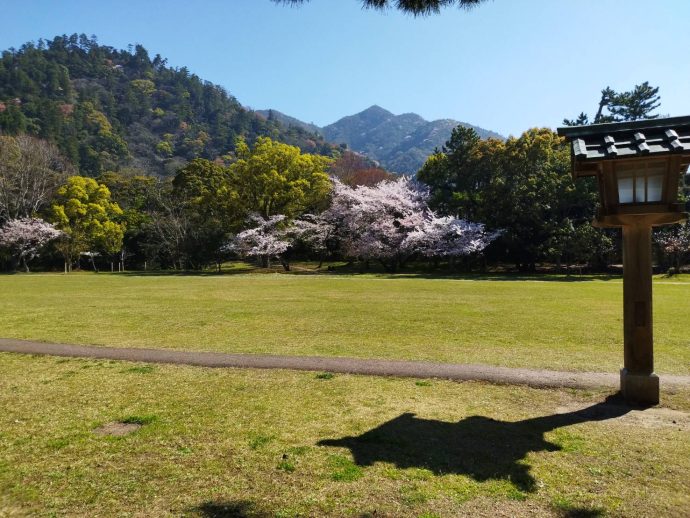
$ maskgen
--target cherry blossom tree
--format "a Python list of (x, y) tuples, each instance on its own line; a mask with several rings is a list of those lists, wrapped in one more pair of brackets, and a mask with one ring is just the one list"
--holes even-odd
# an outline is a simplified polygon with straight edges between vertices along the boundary
[(54, 240), (63, 235), (61, 231), (56, 229), (53, 225), (37, 218), (21, 218), (9, 220), (0, 230), (0, 246), (7, 248), (13, 255), (16, 258), (17, 262), (22, 264), (28, 273), (29, 269), (28, 263), (37, 256), (41, 251), (50, 241)]
[(324, 218), (336, 225), (340, 240), (341, 251), (346, 257), (365, 260), (379, 260), (388, 271), (396, 271), (409, 257), (414, 250), (409, 247), (406, 238), (410, 233), (423, 224), (428, 209), (425, 202), (427, 194), (423, 187), (405, 177), (392, 181), (384, 181), (373, 187), (366, 186), (348, 187), (335, 179), (331, 206), (324, 212)]
[(375, 186), (347, 186), (335, 178), (329, 207), (320, 214), (305, 214), (290, 222), (284, 215), (273, 216), (267, 219), (259, 215), (252, 216), (251, 220), (256, 226), (238, 234), (227, 249), (245, 256), (260, 257), (263, 267), (268, 267), (272, 258), (278, 258), (285, 269), (289, 271), (289, 252), (300, 243), (322, 257), (337, 250), (346, 257), (365, 261), (377, 260), (389, 271), (394, 272), (413, 256), (444, 258), (461, 256), (482, 251), (499, 233), (486, 231), (483, 225), (449, 217), (437, 217), (428, 207), (429, 192), (424, 186), (406, 177), (401, 177), (395, 180), (381, 182)]
[(408, 245), (414, 248), (422, 255), (426, 257), (443, 258), (462, 256), (483, 251), (490, 242), (500, 235), (500, 232), (487, 232), (483, 224), (470, 222), (448, 216), (444, 217), (439, 217), (432, 213), (428, 219), (408, 236)]
[(367, 260), (377, 260), (389, 271), (394, 272), (415, 254), (431, 257), (453, 257), (482, 251), (498, 234), (486, 232), (483, 225), (449, 217), (438, 217), (428, 208), (429, 192), (424, 186), (405, 177), (390, 181), (384, 181), (373, 187), (366, 186), (348, 187), (335, 179), (331, 206), (321, 216), (325, 223), (330, 225), (331, 231), (339, 236), (341, 249), (345, 256)]
[(289, 263), (284, 256), (292, 244), (292, 239), (285, 230), (285, 215), (275, 215), (266, 219), (259, 215), (255, 214), (249, 217), (257, 226), (240, 232), (229, 245), (226, 249), (237, 252), (241, 255), (259, 257), (263, 268), (269, 268), (271, 258), (278, 258), (285, 269), (289, 271)]
[(321, 268), (325, 256), (329, 254), (337, 251), (339, 241), (338, 234), (338, 226), (327, 217), (328, 213), (318, 215), (312, 214), (303, 214), (288, 227), (286, 231), (287, 235), (291, 237), (294, 245), (298, 243), (305, 248), (310, 250), (319, 257), (320, 262), (317, 268)]

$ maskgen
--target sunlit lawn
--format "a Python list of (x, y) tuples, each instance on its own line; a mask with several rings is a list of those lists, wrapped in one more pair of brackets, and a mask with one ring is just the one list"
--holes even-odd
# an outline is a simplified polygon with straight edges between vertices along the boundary
[[(581, 280), (577, 277), (538, 277), (529, 281), (513, 277), (426, 278), (421, 276), (236, 274), (195, 276), (92, 274), (0, 275), (0, 337), (98, 345), (257, 353), (370, 357), (478, 363), (568, 370), (617, 371), (622, 361), (622, 283), (618, 278)], [(690, 374), (690, 279), (686, 276), (656, 279), (654, 291), (656, 372)]]
[[(662, 408), (628, 414), (620, 405), (582, 415), (572, 411), (602, 402), (607, 393), (545, 390), (471, 383), (340, 375), (330, 377), (301, 372), (212, 369), (0, 354), (0, 516), (307, 516), (564, 516), (682, 516), (690, 506), (690, 393), (662, 394)], [(94, 428), (115, 421), (140, 422), (144, 427), (124, 437), (95, 435)]]

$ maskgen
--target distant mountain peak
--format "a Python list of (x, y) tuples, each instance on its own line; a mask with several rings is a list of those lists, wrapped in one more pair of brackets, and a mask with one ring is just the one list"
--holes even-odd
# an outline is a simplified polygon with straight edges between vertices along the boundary
[(345, 143), (349, 148), (378, 162), (389, 171), (406, 174), (414, 174), (420, 169), (427, 157), (433, 153), (435, 149), (442, 147), (450, 137), (453, 128), (459, 125), (473, 128), (481, 138), (504, 138), (499, 134), (470, 124), (449, 119), (443, 119), (429, 122), (416, 113), (406, 113), (397, 115), (377, 105), (373, 105), (363, 111), (343, 118), (323, 128), (322, 133), (326, 140), (336, 144)]
[(376, 104), (374, 104), (364, 110), (358, 114), (356, 115), (367, 114), (372, 114), (374, 113), (384, 115), (393, 116), (395, 115), (391, 112)]
[(483, 138), (504, 138), (497, 133), (466, 123), (450, 119), (443, 119), (428, 121), (419, 115), (411, 112), (396, 115), (380, 106), (375, 104), (360, 112), (342, 118), (332, 124), (320, 128), (312, 124), (308, 124), (274, 110), (261, 110), (257, 112), (266, 117), (270, 116), (279, 120), (287, 126), (298, 126), (308, 131), (322, 135), (329, 142), (336, 144), (346, 144), (350, 149), (379, 163), (389, 171), (406, 174), (414, 174), (420, 169), (427, 157), (433, 153), (436, 148), (441, 148), (450, 137), (452, 130), (459, 125), (472, 128)]

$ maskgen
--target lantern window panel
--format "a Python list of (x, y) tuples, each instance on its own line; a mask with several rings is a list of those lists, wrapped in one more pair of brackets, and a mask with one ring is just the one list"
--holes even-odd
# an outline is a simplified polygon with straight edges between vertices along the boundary
[(662, 201), (663, 197), (663, 191), (666, 169), (666, 165), (665, 161), (649, 161), (647, 162), (641, 162), (625, 164), (624, 163), (616, 164), (616, 174), (618, 189), (618, 202), (622, 204), (645, 203), (658, 203)]

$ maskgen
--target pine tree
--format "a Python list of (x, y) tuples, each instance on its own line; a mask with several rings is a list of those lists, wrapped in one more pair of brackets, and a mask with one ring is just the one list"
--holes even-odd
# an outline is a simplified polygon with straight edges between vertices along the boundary
[[(646, 80), (643, 84), (636, 85), (632, 91), (618, 93), (609, 87), (607, 87), (601, 91), (601, 96), (597, 112), (592, 123), (597, 124), (611, 122), (622, 122), (657, 118), (659, 114), (650, 114), (660, 106), (659, 88), (650, 86)], [(562, 124), (569, 126), (586, 125), (590, 124), (588, 115), (583, 112), (575, 119), (564, 119)]]

